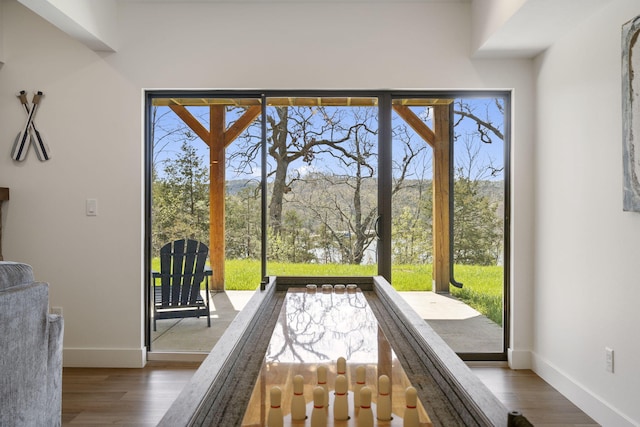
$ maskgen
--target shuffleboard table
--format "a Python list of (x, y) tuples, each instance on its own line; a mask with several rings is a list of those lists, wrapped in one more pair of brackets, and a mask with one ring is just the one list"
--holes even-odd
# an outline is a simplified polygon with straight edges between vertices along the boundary
[[(309, 426), (313, 405), (313, 388), (318, 386), (318, 366), (327, 370), (328, 403), (327, 414), (328, 426), (357, 426), (359, 409), (353, 406), (356, 371), (362, 365), (366, 373), (366, 385), (372, 392), (372, 406), (375, 411), (379, 375), (386, 375), (391, 381), (392, 420), (388, 421), (373, 420), (376, 427), (402, 427), (406, 403), (404, 398), (406, 389), (411, 386), (417, 390), (420, 427), (441, 426), (506, 426), (528, 424), (517, 412), (509, 412), (448, 346), (381, 276), (366, 277), (270, 277), (269, 282), (255, 293), (247, 305), (237, 316), (160, 422), (160, 426), (188, 426), (243, 427), (266, 426), (271, 406), (270, 395), (272, 386), (280, 388), (282, 397), (281, 406), (284, 426), (302, 427)], [(350, 409), (348, 421), (334, 421), (332, 416), (333, 386), (337, 373), (336, 362), (339, 357), (346, 359)], [(303, 376), (307, 419), (303, 421), (291, 420), (292, 381), (295, 375)]]

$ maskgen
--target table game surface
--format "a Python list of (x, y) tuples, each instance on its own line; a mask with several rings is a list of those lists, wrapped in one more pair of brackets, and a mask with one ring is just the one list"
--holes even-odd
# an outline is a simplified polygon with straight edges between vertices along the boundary
[[(353, 285), (346, 287), (326, 285), (322, 287), (290, 288), (287, 292), (242, 423), (243, 427), (266, 426), (271, 403), (270, 394), (272, 387), (279, 387), (282, 392), (281, 408), (284, 426), (301, 426), (310, 425), (313, 408), (313, 390), (317, 385), (317, 367), (324, 364), (327, 369), (327, 383), (329, 391), (329, 404), (327, 410), (327, 426), (357, 426), (359, 409), (354, 407), (353, 393), (357, 366), (366, 367), (366, 384), (371, 390), (374, 425), (382, 427), (403, 426), (403, 415), (406, 407), (405, 390), (412, 385), (362, 292)], [(333, 415), (334, 383), (337, 373), (336, 362), (341, 356), (346, 359), (346, 375), (348, 385), (349, 421), (335, 421)], [(392, 417), (391, 421), (376, 420), (377, 387), (379, 375), (388, 375), (391, 385), (391, 401)], [(306, 421), (291, 421), (291, 402), (293, 394), (293, 377), (300, 374), (304, 379), (304, 394), (306, 402)], [(417, 405), (420, 427), (428, 427), (433, 424), (419, 399)]]

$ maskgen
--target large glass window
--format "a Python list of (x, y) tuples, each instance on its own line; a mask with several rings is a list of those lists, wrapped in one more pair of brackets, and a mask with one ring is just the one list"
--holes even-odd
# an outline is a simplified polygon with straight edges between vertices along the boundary
[[(508, 140), (509, 94), (502, 92), (429, 93), (411, 92), (334, 93), (312, 92), (228, 94), (150, 92), (147, 114), (148, 143), (149, 269), (159, 269), (158, 249), (169, 241), (189, 237), (203, 242), (210, 247), (211, 287), (214, 291), (255, 290), (266, 275), (293, 276), (369, 276), (383, 273), (392, 284), (458, 353), (474, 358), (479, 354), (504, 355), (507, 332), (505, 320), (508, 261), (505, 210), (508, 205)], [(452, 310), (451, 302), (459, 303), (459, 311)]]
[(268, 235), (267, 275), (350, 276), (364, 276), (377, 274), (376, 236), (374, 228), (377, 217), (378, 111), (375, 98), (267, 98), (267, 147)]
[[(457, 353), (503, 353), (505, 332), (503, 326), (505, 277), (504, 272), (505, 142), (504, 130), (506, 98), (501, 94), (474, 96), (431, 99), (425, 98), (394, 98), (392, 119), (393, 127), (392, 246), (392, 284), (398, 290), (429, 292), (414, 307)], [(438, 241), (434, 233), (448, 236), (442, 247), (449, 252), (449, 265), (444, 266), (445, 270), (436, 274), (434, 261), (438, 250)], [(442, 188), (443, 180), (454, 198), (439, 199), (434, 187)], [(434, 157), (440, 137), (447, 134), (447, 152)], [(444, 224), (434, 226), (434, 220), (443, 209), (449, 211)], [(448, 129), (442, 129), (443, 115), (448, 117)], [(438, 285), (436, 276), (447, 278), (447, 283)], [(461, 304), (452, 304), (451, 295)], [(447, 295), (433, 294), (434, 290)]]

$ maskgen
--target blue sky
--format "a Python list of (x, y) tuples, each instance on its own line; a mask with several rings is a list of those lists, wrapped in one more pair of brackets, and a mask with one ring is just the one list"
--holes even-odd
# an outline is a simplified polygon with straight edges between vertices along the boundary
[[(492, 143), (488, 144), (480, 141), (477, 135), (477, 124), (469, 119), (463, 119), (454, 130), (458, 136), (454, 148), (454, 157), (457, 165), (473, 165), (483, 171), (489, 163), (499, 170), (503, 165), (504, 142), (496, 137), (492, 137)], [(157, 146), (164, 146), (156, 157), (156, 164), (164, 159), (176, 156), (179, 152), (184, 133), (170, 135), (171, 130), (183, 126), (182, 120), (166, 107), (158, 107), (157, 116), (161, 119), (157, 121), (158, 128), (156, 132)], [(503, 118), (491, 98), (477, 98), (467, 100), (470, 107), (482, 118), (491, 120), (502, 127)], [(300, 174), (327, 169), (339, 169), (334, 160), (325, 155), (317, 154), (316, 159), (310, 164), (299, 160), (290, 166), (290, 171), (297, 170)], [(424, 157), (415, 163), (415, 167), (411, 172), (412, 176), (430, 178), (431, 150), (427, 149), (423, 153)], [(192, 114), (197, 117), (204, 126), (208, 128), (208, 107), (188, 107)], [(191, 142), (206, 163), (208, 158), (208, 146), (197, 137)], [(236, 175), (228, 168), (227, 179), (242, 179), (260, 177), (259, 165), (253, 168), (252, 174)], [(413, 111), (431, 127), (430, 115), (426, 107), (411, 107)], [(397, 138), (394, 142), (393, 160), (400, 162), (404, 154), (402, 150), (403, 145)], [(327, 107), (321, 111), (330, 115), (348, 113), (347, 109), (356, 107)], [(421, 147), (425, 143), (410, 129), (404, 134), (410, 137), (414, 147)], [(377, 131), (376, 107), (366, 107), (373, 117), (367, 122), (371, 128)], [(232, 123), (243, 112), (239, 109), (227, 112), (227, 122)], [(320, 115), (310, 107), (305, 111), (310, 113), (313, 122), (320, 126)], [(393, 127), (405, 125), (404, 121), (393, 113)], [(259, 136), (259, 122), (257, 120), (248, 131)], [(227, 150), (228, 155), (237, 150), (241, 142), (237, 140)], [(485, 172), (480, 177), (484, 179), (503, 179), (502, 173), (492, 177)], [(469, 151), (477, 156), (470, 162)], [(349, 118), (342, 118), (343, 124), (348, 124)], [(325, 133), (322, 137), (331, 139), (330, 133)], [(375, 134), (367, 137), (375, 139)], [(480, 173), (472, 172), (472, 176)]]

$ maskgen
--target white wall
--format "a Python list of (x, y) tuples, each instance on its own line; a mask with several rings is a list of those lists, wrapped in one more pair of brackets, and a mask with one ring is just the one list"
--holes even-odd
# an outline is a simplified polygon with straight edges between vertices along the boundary
[[(534, 90), (532, 60), (470, 60), (470, 3), (314, 3), (197, 3), (189, 5), (135, 3), (121, 7), (120, 49), (115, 53), (96, 53), (49, 24), (13, 0), (5, 0), (3, 14), (6, 63), (0, 73), (0, 184), (11, 188), (11, 199), (4, 212), (4, 258), (32, 263), (38, 278), (51, 282), (51, 305), (63, 307), (66, 322), (64, 363), (68, 366), (140, 366), (144, 359), (142, 318), (143, 178), (142, 108), (144, 88), (195, 88), (424, 89), (475, 88), (514, 89), (515, 122), (513, 222), (514, 290), (513, 350), (523, 367), (528, 363), (533, 338), (531, 326), (532, 268), (532, 178)], [(23, 121), (23, 112), (14, 96), (18, 90), (43, 90), (46, 94), (36, 121), (51, 145), (54, 159), (41, 164), (31, 152), (27, 160), (19, 165), (9, 159), (10, 146)], [(86, 217), (83, 207), (86, 198), (98, 198), (98, 217)]]
[(4, 63), (4, 43), (3, 36), (4, 32), (2, 26), (2, 20), (3, 22), (2, 13), (2, 9), (3, 9), (0, 4), (0, 69), (1, 69)]
[[(572, 31), (536, 60), (538, 104), (535, 173), (536, 199), (534, 339), (534, 368), (538, 373), (584, 408), (604, 426), (640, 425), (640, 370), (637, 365), (640, 352), (640, 335), (637, 331), (640, 324), (638, 262), (640, 235), (640, 213), (622, 212), (621, 62), (621, 25), (640, 13), (637, 0), (617, 0)], [(615, 374), (605, 372), (605, 346), (615, 350)]]
[(472, 48), (474, 52), (478, 49), (512, 17), (528, 0), (472, 0), (472, 29), (473, 33), (472, 38)]
[(116, 0), (104, 0), (88, 2), (84, 0), (17, 0), (21, 3), (74, 38), (81, 41), (86, 45), (95, 50), (112, 52), (117, 48), (118, 36), (116, 27), (117, 19), (117, 5)]

